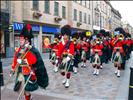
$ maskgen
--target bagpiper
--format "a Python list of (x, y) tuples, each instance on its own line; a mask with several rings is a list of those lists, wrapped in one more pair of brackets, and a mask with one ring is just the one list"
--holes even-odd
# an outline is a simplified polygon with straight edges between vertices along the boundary
[(60, 60), (59, 53), (59, 44), (61, 37), (61, 35), (60, 34), (56, 34), (54, 35), (54, 39), (53, 43), (51, 43), (49, 47), (51, 48), (50, 52), (51, 50), (50, 55), (50, 61), (54, 66), (54, 70), (53, 68), (54, 72), (58, 72), (58, 68)]
[(78, 72), (78, 64), (80, 63), (81, 55), (80, 50), (81, 52), (81, 44), (79, 40), (79, 34), (81, 33), (76, 32), (72, 34), (72, 40), (74, 43), (74, 51), (75, 49), (74, 54), (74, 63), (73, 70), (75, 74)]
[(31, 45), (31, 40), (33, 37), (32, 32), (32, 28), (30, 24), (26, 24), (23, 28), (21, 33), (20, 34), (19, 38), (20, 40), (20, 47), (16, 49), (14, 56), (13, 62), (10, 74), (13, 75), (17, 76), (16, 77), (14, 89), (14, 91), (19, 93), (18, 99), (17, 100), (21, 97), (22, 94), (25, 95), (25, 100), (30, 100), (32, 99), (31, 94), (31, 92), (37, 90), (39, 86), (45, 89), (48, 85), (48, 75), (42, 59), (39, 52), (35, 47)]
[(104, 50), (103, 49), (103, 54), (105, 61), (103, 62), (108, 63), (111, 58), (111, 49), (109, 37), (109, 32), (105, 32), (103, 40)]
[(101, 42), (100, 37), (97, 36), (94, 42), (91, 46), (91, 51), (92, 49), (91, 53), (92, 52), (91, 56), (92, 55), (91, 61), (93, 68), (94, 68), (93, 75), (99, 75), (99, 71), (102, 61), (103, 51), (102, 50), (104, 47)]
[(59, 44), (59, 53), (61, 57), (62, 61), (59, 67), (61, 74), (63, 77), (64, 78), (62, 82), (65, 86), (67, 88), (68, 88), (70, 84), (69, 80), (70, 82), (71, 75), (73, 71), (73, 67), (74, 61), (73, 63), (74, 53), (74, 42), (70, 40), (71, 33), (71, 29), (70, 25), (66, 25), (61, 28), (61, 32), (62, 36), (61, 41)]
[(112, 60), (114, 64), (114, 66), (116, 69), (115, 70), (115, 75), (116, 73), (117, 77), (120, 77), (120, 71), (122, 68), (122, 64), (124, 61), (125, 54), (123, 46), (124, 46), (124, 37), (122, 33), (120, 32), (122, 31), (117, 31), (119, 30), (115, 31), (115, 35), (116, 33), (117, 35), (113, 42), (112, 41), (113, 51), (112, 56), (113, 54), (112, 59)]
[(86, 66), (87, 56), (89, 55), (87, 55), (89, 51), (89, 44), (87, 40), (86, 32), (82, 32), (81, 35), (81, 39), (80, 37), (81, 41), (81, 49), (82, 47), (81, 52), (81, 67), (85, 68)]
[(126, 54), (126, 59), (127, 61), (130, 57), (131, 51), (131, 49), (133, 45), (133, 40), (131, 38), (131, 34), (127, 33), (125, 41), (125, 46), (126, 52), (125, 50)]

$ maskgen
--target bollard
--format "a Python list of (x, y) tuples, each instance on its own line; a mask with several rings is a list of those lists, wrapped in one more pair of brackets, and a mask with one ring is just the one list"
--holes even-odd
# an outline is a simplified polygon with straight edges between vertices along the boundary
[(130, 68), (131, 72), (130, 70), (130, 78), (129, 89), (129, 93), (128, 100), (133, 100), (133, 68)]
[(4, 84), (3, 73), (2, 62), (0, 60), (0, 86), (3, 86)]

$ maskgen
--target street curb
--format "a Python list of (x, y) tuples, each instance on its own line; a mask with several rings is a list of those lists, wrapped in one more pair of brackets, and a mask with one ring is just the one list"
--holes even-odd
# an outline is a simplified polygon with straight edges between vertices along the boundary
[(124, 73), (124, 77), (122, 78), (121, 85), (120, 84), (119, 89), (116, 96), (115, 100), (128, 100), (129, 84), (130, 74), (130, 70), (129, 61), (125, 68)]

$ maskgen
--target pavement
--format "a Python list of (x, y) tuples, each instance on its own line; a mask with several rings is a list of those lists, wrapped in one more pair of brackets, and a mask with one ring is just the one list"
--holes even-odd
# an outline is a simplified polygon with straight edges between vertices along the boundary
[[(107, 64), (103, 64), (103, 69), (100, 69), (100, 73), (99, 76), (95, 76), (92, 74), (93, 70), (93, 69), (90, 63), (88, 61), (87, 64), (87, 68), (83, 68), (79, 67), (78, 72), (77, 74), (73, 74), (70, 83), (70, 87), (66, 89), (62, 84), (63, 77), (59, 74), (61, 73), (54, 73), (52, 64), (49, 62), (48, 58), (48, 54), (43, 54), (42, 56), (44, 60), (45, 65), (49, 76), (49, 85), (46, 90), (39, 89), (31, 94), (33, 94), (33, 100), (77, 100), (127, 100), (128, 96), (128, 89), (130, 72), (128, 64), (128, 62), (127, 61), (126, 68), (126, 69), (121, 71), (121, 77), (119, 78), (118, 79), (114, 73), (114, 68), (112, 63), (110, 62)], [(4, 86), (3, 88), (2, 86), (1, 100), (14, 100), (16, 99), (18, 95), (12, 90), (14, 85), (13, 81), (11, 81), (3, 91)], [(11, 58), (5, 58), (7, 59), (2, 59), (3, 67), (4, 79), (4, 83), (6, 84), (9, 77), (9, 74), (11, 63), (13, 59)], [(23, 97), (22, 100), (24, 100)]]

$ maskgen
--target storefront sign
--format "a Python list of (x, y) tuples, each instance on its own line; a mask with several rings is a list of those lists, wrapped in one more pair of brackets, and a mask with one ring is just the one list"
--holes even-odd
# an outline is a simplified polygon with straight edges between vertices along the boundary
[[(22, 23), (15, 22), (14, 24), (13, 22), (14, 31), (21, 31), (22, 30), (24, 25), (26, 24)], [(40, 26), (38, 25), (32, 25), (32, 31), (37, 32), (41, 31), (40, 30)]]
[(56, 27), (44, 26), (42, 26), (42, 32), (57, 33), (60, 33), (60, 28)]

